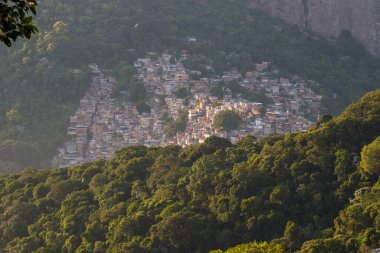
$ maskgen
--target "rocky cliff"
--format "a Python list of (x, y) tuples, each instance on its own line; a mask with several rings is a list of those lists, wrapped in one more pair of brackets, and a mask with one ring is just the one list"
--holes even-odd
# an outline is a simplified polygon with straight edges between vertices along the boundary
[(250, 5), (255, 8), (260, 9), (273, 16), (279, 17), (287, 22), (307, 27), (317, 32), (327, 36), (338, 36), (344, 30), (348, 30), (373, 54), (380, 57), (380, 0), (248, 0)]

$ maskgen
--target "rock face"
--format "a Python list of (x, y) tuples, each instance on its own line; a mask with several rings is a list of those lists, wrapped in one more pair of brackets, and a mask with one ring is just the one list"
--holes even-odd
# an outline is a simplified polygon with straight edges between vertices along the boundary
[(326, 36), (338, 36), (344, 30), (348, 30), (373, 54), (380, 57), (380, 0), (248, 0), (251, 7), (259, 9), (271, 15), (282, 19), (289, 23), (300, 25), (311, 29)]

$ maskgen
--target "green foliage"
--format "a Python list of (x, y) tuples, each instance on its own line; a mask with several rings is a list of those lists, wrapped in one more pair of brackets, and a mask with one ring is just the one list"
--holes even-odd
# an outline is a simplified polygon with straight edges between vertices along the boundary
[(173, 92), (173, 94), (177, 97), (175, 98), (183, 99), (189, 96), (189, 92), (187, 88), (183, 87), (180, 87), (176, 88)]
[[(87, 69), (83, 67), (83, 72), (76, 74), (71, 73), (65, 68), (51, 61), (46, 65), (42, 65), (39, 61), (42, 57), (35, 58), (31, 63), (19, 65), (13, 63), (9, 53), (4, 53), (7, 57), (2, 58), (0, 65), (0, 72), (2, 76), (0, 83), (1, 89), (8, 91), (0, 93), (0, 99), (2, 102), (0, 106), (0, 120), (2, 123), (0, 126), (0, 174), (2, 174), (28, 166), (41, 167), (48, 167), (55, 152), (55, 148), (66, 139), (65, 130), (68, 122), (68, 118), (74, 111), (76, 106), (90, 80)], [(12, 57), (18, 57), (19, 52)], [(10, 66), (14, 69), (8, 72)], [(17, 86), (12, 82), (18, 82)], [(5, 82), (4, 79), (10, 79)]]
[[(240, 84), (236, 81), (231, 81), (233, 82), (221, 83), (222, 87), (230, 89), (234, 94), (240, 94), (242, 98), (252, 102), (260, 102), (266, 104), (272, 102), (272, 100), (261, 93), (247, 89), (247, 88), (240, 86)], [(216, 95), (221, 95), (219, 88), (221, 86), (217, 86)], [(214, 91), (215, 94), (215, 90), (211, 90)]]
[(143, 84), (139, 82), (133, 82), (128, 85), (128, 99), (129, 101), (137, 103), (145, 100), (146, 98), (146, 92), (145, 88)]
[(361, 155), (361, 159), (362, 159), (360, 164), (363, 171), (367, 173), (374, 174), (380, 176), (380, 155), (379, 157), (380, 151), (380, 137), (379, 137), (371, 143), (365, 146), (362, 151)]
[(223, 89), (224, 88), (220, 86), (217, 86), (213, 87), (211, 91), (211, 95), (217, 97), (219, 99), (223, 99), (225, 95), (225, 93)]
[(35, 0), (16, 0), (11, 0), (9, 1), (5, 0), (0, 1), (0, 42), (2, 42), (9, 47), (12, 45), (12, 41), (15, 42), (17, 38), (23, 37), (29, 39), (31, 38), (32, 34), (34, 34), (38, 31), (36, 26), (32, 22), (32, 15), (36, 15), (36, 11), (37, 1)]
[(331, 115), (327, 115), (326, 114), (318, 116), (317, 125), (320, 126), (324, 124), (325, 123), (326, 123), (332, 119), (332, 116)]
[(269, 244), (265, 242), (261, 243), (253, 242), (255, 243), (244, 244), (236, 246), (225, 251), (210, 251), (209, 253), (259, 253), (285, 253), (285, 250), (279, 245), (269, 245)]
[(335, 220), (334, 223), (335, 232), (334, 239), (339, 241), (347, 251), (354, 252), (366, 252), (366, 250), (373, 248), (379, 248), (380, 230), (379, 232), (378, 222), (380, 218), (380, 185), (378, 180), (377, 183), (372, 187), (367, 187), (359, 189), (355, 192), (355, 197), (351, 202), (351, 204), (341, 211)]
[(319, 239), (317, 240), (312, 240), (305, 243), (300, 251), (302, 253), (347, 253), (346, 249), (339, 240), (335, 239)]
[(187, 113), (185, 112), (181, 113), (180, 113), (176, 119), (176, 120), (171, 119), (167, 119), (166, 125), (164, 129), (165, 134), (169, 137), (171, 137), (175, 136), (178, 132), (182, 132), (185, 131), (187, 124)]
[(146, 103), (142, 101), (139, 101), (136, 105), (136, 107), (139, 113), (141, 114), (145, 113), (149, 113), (151, 112), (151, 108)]
[(240, 116), (238, 114), (231, 110), (226, 110), (217, 113), (214, 118), (213, 127), (217, 129), (222, 129), (228, 131), (234, 130), (238, 128), (240, 124), (241, 120)]

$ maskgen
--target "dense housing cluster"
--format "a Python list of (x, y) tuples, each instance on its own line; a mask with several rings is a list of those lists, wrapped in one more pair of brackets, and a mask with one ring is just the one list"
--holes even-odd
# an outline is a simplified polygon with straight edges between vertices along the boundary
[[(63, 147), (58, 149), (58, 154), (53, 161), (54, 166), (62, 167), (80, 164), (102, 158), (110, 158), (114, 152), (124, 146), (139, 144), (151, 146), (175, 144), (185, 146), (204, 142), (209, 137), (213, 135), (226, 138), (234, 143), (243, 137), (249, 135), (253, 135), (259, 138), (267, 135), (303, 131), (311, 127), (314, 123), (307, 118), (315, 117), (321, 112), (321, 96), (314, 93), (308, 86), (308, 81), (297, 79), (291, 80), (284, 78), (273, 79), (269, 77), (271, 73), (267, 70), (270, 63), (266, 62), (256, 65), (256, 70), (243, 74), (235, 70), (224, 72), (222, 76), (216, 77), (202, 77), (202, 73), (186, 69), (183, 63), (189, 56), (187, 52), (183, 51), (179, 59), (174, 61), (172, 55), (164, 54), (156, 59), (149, 57), (139, 59), (133, 64), (137, 71), (137, 78), (144, 86), (149, 95), (151, 108), (150, 113), (139, 111), (134, 103), (128, 102), (117, 102), (112, 96), (116, 81), (112, 78), (105, 76), (96, 64), (90, 65), (93, 76), (92, 83), (74, 116), (70, 118), (70, 126), (67, 134), (72, 137)], [(214, 119), (217, 113), (230, 110), (238, 114), (241, 120), (238, 128), (229, 131), (213, 127)], [(267, 98), (271, 103), (261, 103), (245, 99), (242, 93), (237, 93), (225, 84), (234, 85)], [(185, 115), (184, 120), (185, 127), (169, 135), (165, 130), (169, 119), (176, 120), (181, 116)], [(213, 96), (212, 91), (216, 88), (222, 90), (222, 97)], [(183, 96), (177, 95), (182, 90)], [(123, 95), (129, 91), (122, 91)], [(212, 65), (207, 67), (212, 70)]]

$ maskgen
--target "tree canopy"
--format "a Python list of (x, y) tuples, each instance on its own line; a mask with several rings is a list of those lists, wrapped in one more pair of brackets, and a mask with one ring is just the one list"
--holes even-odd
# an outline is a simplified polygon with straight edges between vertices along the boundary
[(20, 37), (24, 37), (30, 39), (32, 34), (36, 33), (38, 31), (36, 26), (33, 23), (33, 15), (36, 15), (37, 0), (0, 0), (0, 41), (4, 43), (9, 47), (13, 44), (11, 40), (16, 41), (16, 39)]
[(235, 112), (231, 110), (225, 110), (217, 113), (214, 118), (213, 127), (217, 129), (222, 129), (228, 131), (234, 130), (238, 128), (241, 122), (241, 117)]
[(380, 137), (377, 138), (377, 139), (363, 148), (361, 155), (362, 160), (361, 161), (361, 167), (365, 172), (373, 174), (380, 176)]
[(217, 250), (211, 251), (208, 253), (285, 253), (285, 250), (279, 245), (270, 245), (267, 243), (260, 243), (255, 242), (247, 244), (242, 244), (229, 249), (225, 251)]

